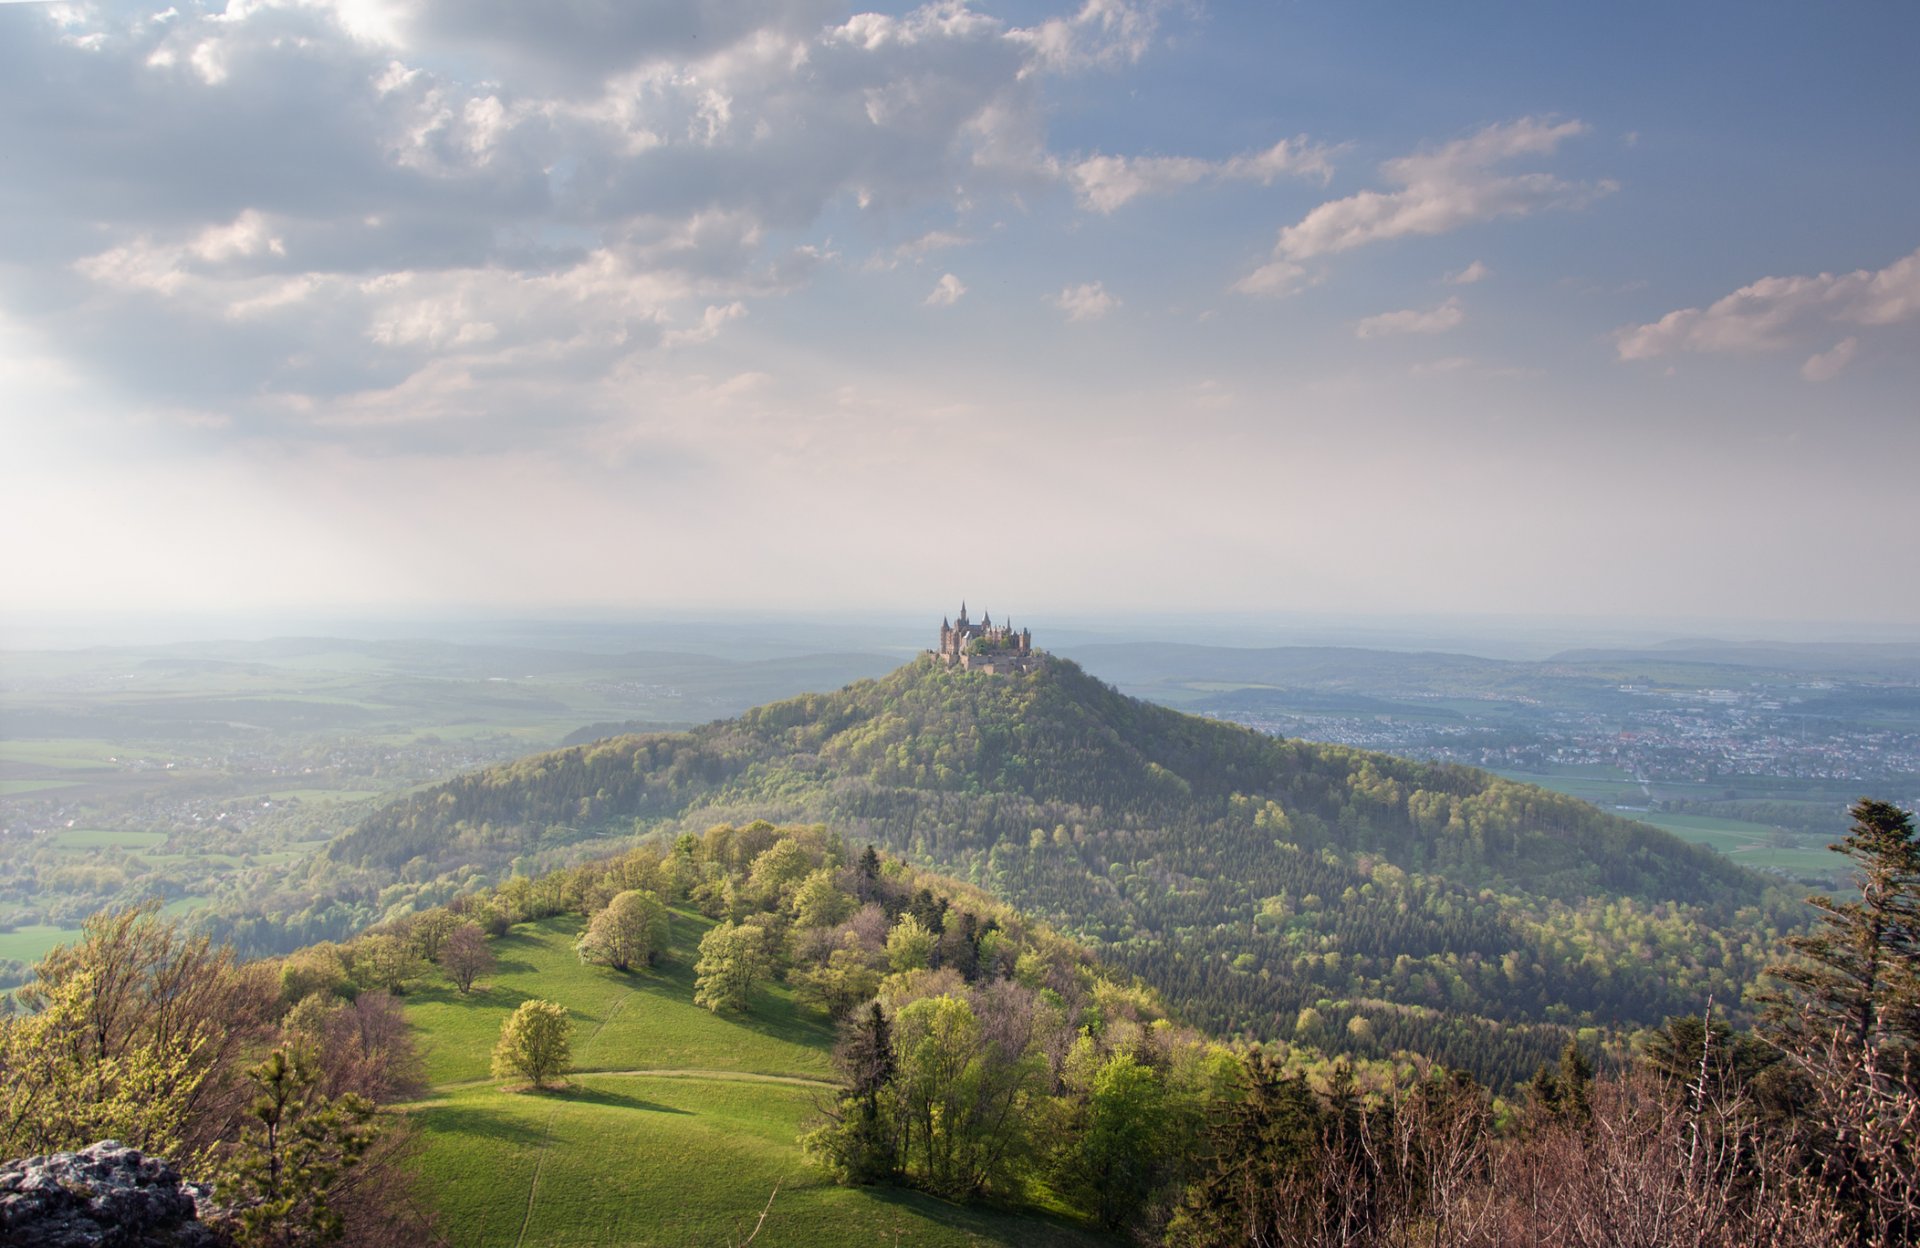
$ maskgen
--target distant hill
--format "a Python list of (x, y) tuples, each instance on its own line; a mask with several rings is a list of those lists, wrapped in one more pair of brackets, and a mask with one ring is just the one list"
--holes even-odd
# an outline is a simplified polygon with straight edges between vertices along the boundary
[(688, 732), (626, 736), (530, 757), (425, 789), (376, 812), (328, 849), (334, 862), (421, 882), (503, 867), (522, 856), (603, 837), (755, 817), (823, 822), (979, 884), (1093, 942), (1102, 954), (1146, 978), (1189, 1020), (1218, 1032), (1310, 1040), (1367, 1055), (1419, 1048), (1501, 1083), (1523, 1077), (1565, 1038), (1557, 1026), (1641, 1026), (1739, 996), (1796, 910), (1763, 879), (1704, 849), (1558, 794), (1475, 771), (1272, 737), (1123, 696), (1063, 659), (1028, 677), (955, 674), (922, 659), (881, 678), (765, 706)]

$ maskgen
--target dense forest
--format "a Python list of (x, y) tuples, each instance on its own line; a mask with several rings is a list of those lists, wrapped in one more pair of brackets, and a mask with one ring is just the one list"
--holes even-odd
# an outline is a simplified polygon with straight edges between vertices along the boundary
[(380, 918), (441, 901), (476, 882), (588, 852), (596, 839), (695, 830), (728, 818), (822, 821), (970, 881), (1068, 930), (1157, 988), (1180, 1017), (1223, 1035), (1301, 1040), (1371, 1058), (1416, 1050), (1504, 1087), (1524, 1078), (1580, 1028), (1645, 1028), (1713, 1001), (1737, 1008), (1777, 935), (1802, 921), (1799, 902), (1711, 852), (1560, 795), (1467, 769), (1271, 737), (1127, 698), (1057, 658), (1030, 676), (981, 676), (914, 662), (885, 678), (777, 703), (689, 732), (621, 737), (526, 758), (426, 789), (378, 811), (333, 844), (305, 887), (331, 891), (265, 899), (255, 924), (319, 937), (344, 914)]

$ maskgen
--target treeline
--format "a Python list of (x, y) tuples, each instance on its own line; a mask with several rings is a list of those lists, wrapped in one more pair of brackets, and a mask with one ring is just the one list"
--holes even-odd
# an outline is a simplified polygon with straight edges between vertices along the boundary
[(1511, 1110), (1466, 1076), (1415, 1063), (1393, 1067), (1386, 1087), (1359, 1080), (1344, 1060), (1310, 1065), (1255, 1048), (1232, 1054), (1159, 1026), (1128, 1030), (1102, 1018), (1078, 1027), (1065, 1061), (1052, 1061), (1059, 1035), (1017, 1013), (1011, 1027), (990, 989), (955, 984), (940, 995), (874, 1002), (851, 1010), (839, 1056), (844, 1092), (807, 1146), (842, 1181), (907, 1183), (950, 1197), (1053, 1198), (1142, 1241), (1184, 1248), (1272, 1245), (1711, 1245), (1720, 1248), (1897, 1248), (1920, 1233), (1920, 841), (1905, 811), (1864, 801), (1844, 847), (1860, 874), (1857, 901), (1816, 900), (1822, 924), (1780, 952), (1759, 1029), (1743, 1034), (1713, 1015), (1675, 1018), (1649, 1036), (1629, 1067), (1600, 1077), (1577, 1043), (1538, 1070)]
[(1124, 697), (1061, 660), (1030, 676), (978, 676), (918, 662), (882, 679), (772, 705), (689, 733), (618, 738), (521, 760), (425, 790), (379, 811), (335, 843), (310, 882), (329, 899), (263, 911), (294, 922), (431, 905), (490, 873), (563, 861), (593, 839), (764, 817), (825, 822), (973, 882), (1072, 931), (1157, 988), (1182, 1016), (1221, 1035), (1304, 1040), (1371, 1057), (1411, 1048), (1503, 1086), (1523, 1077), (1581, 1027), (1648, 1027), (1707, 998), (1738, 1004), (1777, 936), (1803, 920), (1799, 902), (1711, 852), (1557, 794), (1469, 770), (1266, 736)]

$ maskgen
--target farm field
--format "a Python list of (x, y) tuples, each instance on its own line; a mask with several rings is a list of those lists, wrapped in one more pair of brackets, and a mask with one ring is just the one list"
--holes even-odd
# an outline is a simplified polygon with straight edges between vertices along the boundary
[[(822, 1015), (793, 1001), (784, 988), (762, 989), (745, 1018), (716, 1015), (692, 1004), (692, 950), (709, 923), (695, 914), (675, 912), (670, 955), (652, 971), (628, 975), (581, 964), (572, 949), (577, 919), (523, 925), (493, 943), (500, 969), (467, 999), (445, 986), (410, 993), (407, 1011), (425, 1056), (433, 1094), (406, 1108), (423, 1130), (422, 1173), (443, 1217), (442, 1233), (462, 1246), (727, 1244), (743, 1242), (767, 1209), (756, 1245), (1093, 1245), (1111, 1242), (1074, 1226), (1021, 1213), (961, 1208), (912, 1192), (834, 1186), (805, 1161), (796, 1139), (831, 1086), (831, 1031)], [(486, 1076), (501, 1022), (520, 1002), (534, 996), (561, 1002), (573, 1014), (575, 1072), (567, 1090), (555, 1093), (505, 1092)]]
[(78, 927), (65, 927), (50, 925), (34, 924), (17, 927), (11, 931), (0, 933), (0, 960), (11, 960), (29, 964), (36, 962), (54, 947), (75, 939), (80, 933)]

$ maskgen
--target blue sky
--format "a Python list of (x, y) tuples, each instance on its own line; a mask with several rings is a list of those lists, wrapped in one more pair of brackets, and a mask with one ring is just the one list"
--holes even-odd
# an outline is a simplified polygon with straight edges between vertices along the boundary
[(623, 6), (436, 0), (240, 0), (218, 5), (0, 4), (0, 410), (9, 597), (24, 608), (180, 610), (937, 606), (963, 591), (1034, 615), (1115, 607), (1920, 622), (1920, 556), (1910, 486), (1920, 447), (1920, 89), (1911, 65), (1920, 19), (1909, 6), (1159, 5), (1140, 0), (880, 7), (669, 0)]

